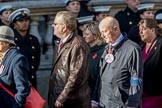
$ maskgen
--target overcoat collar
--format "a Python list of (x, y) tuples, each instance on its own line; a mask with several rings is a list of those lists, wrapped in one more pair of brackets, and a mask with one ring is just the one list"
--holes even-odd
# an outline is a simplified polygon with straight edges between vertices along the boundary
[[(153, 47), (153, 48), (147, 58), (145, 62), (147, 63), (147, 59), (148, 60), (153, 56), (156, 51), (159, 46), (160, 48), (160, 45), (162, 38), (159, 36), (156, 37), (156, 42), (154, 46)], [(143, 49), (146, 44), (144, 43), (143, 42), (142, 49)]]
[(63, 45), (59, 52), (58, 51), (58, 43), (55, 45), (57, 45), (55, 49), (57, 49), (55, 51), (57, 52), (56, 56), (57, 56), (53, 64), (54, 65), (55, 65), (63, 53), (65, 49), (69, 49), (72, 43), (72, 41), (76, 34), (75, 33), (71, 33), (71, 34), (67, 39)]

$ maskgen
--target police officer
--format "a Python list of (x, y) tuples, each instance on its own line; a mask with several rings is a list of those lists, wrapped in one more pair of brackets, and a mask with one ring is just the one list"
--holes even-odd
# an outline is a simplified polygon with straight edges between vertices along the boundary
[(5, 25), (9, 26), (10, 24), (9, 20), (8, 19), (9, 16), (13, 10), (12, 9), (12, 5), (4, 5), (0, 7), (0, 27), (1, 25)]
[(129, 30), (133, 25), (137, 25), (140, 19), (136, 12), (137, 12), (137, 10), (136, 6), (139, 5), (141, 0), (126, 0), (127, 7), (123, 10), (119, 11), (115, 16), (115, 17), (118, 21), (120, 26), (121, 32), (126, 32), (127, 34)]
[(19, 49), (21, 53), (27, 57), (29, 62), (30, 70), (29, 76), (29, 80), (34, 87), (36, 88), (36, 72), (38, 69), (40, 61), (40, 45), (38, 39), (34, 36), (30, 34), (29, 33), (30, 15), (29, 17), (30, 11), (30, 10), (26, 8), (20, 8), (22, 9), (18, 9), (12, 12), (9, 17), (9, 21), (12, 23), (15, 34), (14, 40), (17, 46), (17, 49)]

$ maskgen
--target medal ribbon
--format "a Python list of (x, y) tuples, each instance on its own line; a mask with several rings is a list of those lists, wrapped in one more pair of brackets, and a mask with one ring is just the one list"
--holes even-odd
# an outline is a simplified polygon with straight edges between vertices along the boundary
[(109, 45), (109, 48), (107, 53), (110, 54), (114, 53), (113, 52), (113, 48), (112, 45)]

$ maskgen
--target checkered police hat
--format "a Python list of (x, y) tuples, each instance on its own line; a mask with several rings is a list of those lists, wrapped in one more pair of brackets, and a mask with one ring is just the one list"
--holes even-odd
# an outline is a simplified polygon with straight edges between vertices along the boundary
[(8, 42), (15, 45), (14, 38), (14, 33), (12, 29), (10, 27), (6, 26), (0, 26), (0, 41)]
[(19, 9), (18, 9), (14, 11), (9, 15), (9, 19), (10, 23), (12, 23), (16, 21), (23, 20), (21, 19), (25, 18), (29, 19), (30, 18), (29, 14), (30, 16), (30, 10), (26, 8), (21, 8)]

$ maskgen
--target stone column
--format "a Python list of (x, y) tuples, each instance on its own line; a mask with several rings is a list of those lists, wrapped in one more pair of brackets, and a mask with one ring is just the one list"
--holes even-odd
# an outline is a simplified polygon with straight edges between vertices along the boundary
[(41, 16), (33, 16), (31, 17), (30, 28), (30, 33), (35, 36), (36, 36), (40, 44), (41, 54), (41, 59), (40, 64), (44, 61), (43, 58), (44, 60), (43, 49), (43, 41), (38, 28), (39, 24), (39, 23)]
[(39, 19), (39, 16), (34, 16), (31, 18), (30, 27), (30, 33), (38, 38), (40, 45), (42, 45), (42, 39), (38, 30), (39, 21), (38, 23)]
[(45, 58), (50, 60), (52, 63), (53, 58), (52, 60), (53, 56), (53, 47), (52, 43), (53, 37), (53, 26), (52, 28), (53, 18), (54, 20), (53, 16), (49, 16), (49, 19), (47, 23), (47, 31), (45, 39), (45, 43), (47, 44), (47, 50), (45, 56)]

